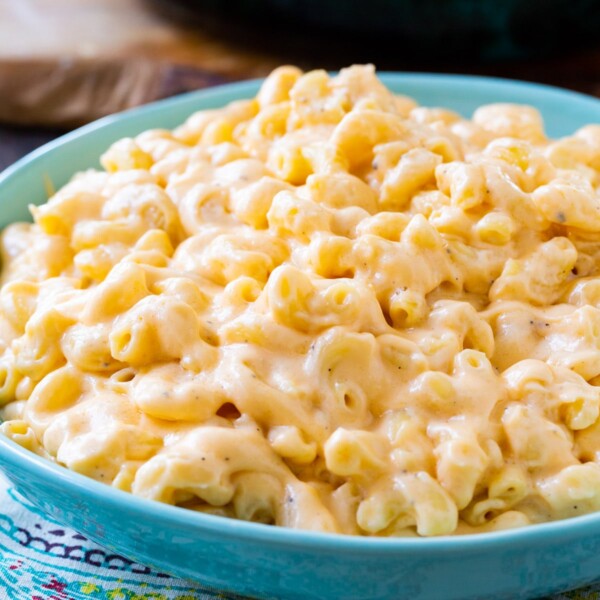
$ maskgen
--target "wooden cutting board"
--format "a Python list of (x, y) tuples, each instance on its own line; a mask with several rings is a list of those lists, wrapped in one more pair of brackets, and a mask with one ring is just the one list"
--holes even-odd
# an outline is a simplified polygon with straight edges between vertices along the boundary
[(168, 3), (160, 4), (142, 0), (0, 0), (0, 121), (31, 125), (71, 126), (165, 96), (226, 81), (264, 75), (279, 62), (275, 57), (256, 51), (236, 48), (203, 31), (201, 22), (189, 27), (168, 10)]

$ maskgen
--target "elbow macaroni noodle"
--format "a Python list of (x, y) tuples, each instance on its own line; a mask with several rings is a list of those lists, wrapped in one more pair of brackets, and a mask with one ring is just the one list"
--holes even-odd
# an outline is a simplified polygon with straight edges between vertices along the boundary
[(311, 530), (382, 536), (411, 535), (429, 536), (494, 530), (600, 511), (600, 125), (590, 125), (557, 142), (547, 139), (539, 113), (531, 107), (501, 104), (480, 107), (469, 121), (446, 109), (424, 108), (385, 89), (370, 66), (354, 66), (331, 78), (323, 70), (304, 73), (290, 66), (277, 69), (266, 80), (256, 98), (195, 114), (174, 131), (155, 130), (115, 143), (101, 159), (105, 170), (80, 173), (42, 206), (31, 208), (35, 224), (13, 224), (2, 234), (3, 269), (0, 299), (0, 430), (21, 445), (78, 472), (137, 495), (208, 513)]

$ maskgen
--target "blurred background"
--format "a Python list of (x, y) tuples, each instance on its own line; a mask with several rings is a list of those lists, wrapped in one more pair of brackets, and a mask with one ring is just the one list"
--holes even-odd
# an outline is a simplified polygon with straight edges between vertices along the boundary
[(32, 149), (70, 129), (99, 117), (171, 95), (230, 81), (263, 76), (279, 64), (295, 64), (305, 69), (316, 68), (336, 69), (357, 62), (373, 62), (379, 70), (416, 71), (481, 74), (554, 84), (600, 97), (600, 0), (48, 0), (0, 0), (0, 171)]

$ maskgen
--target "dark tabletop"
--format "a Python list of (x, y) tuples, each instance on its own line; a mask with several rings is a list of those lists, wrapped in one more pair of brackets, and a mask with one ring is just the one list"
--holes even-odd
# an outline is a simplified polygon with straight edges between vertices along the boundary
[(42, 130), (22, 128), (16, 128), (4, 125), (0, 125), (0, 172), (26, 154), (47, 142), (61, 135), (62, 131), (48, 130)]

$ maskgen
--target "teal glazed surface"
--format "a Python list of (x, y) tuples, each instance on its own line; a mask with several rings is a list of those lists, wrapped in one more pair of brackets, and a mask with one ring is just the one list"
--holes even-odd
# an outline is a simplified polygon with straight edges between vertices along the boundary
[[(93, 540), (132, 559), (215, 588), (259, 598), (373, 600), (526, 599), (581, 586), (600, 579), (600, 513), (501, 533), (429, 539), (379, 539), (312, 533), (225, 519), (140, 499), (78, 475), (30, 453), (0, 435), (0, 468), (25, 498), (57, 520), (76, 529)], [(152, 128), (172, 128), (196, 110), (217, 107), (236, 99), (253, 96), (260, 83), (248, 82), (189, 94), (101, 120), (57, 140), (26, 157), (0, 175), (0, 225), (28, 218), (27, 204), (45, 202), (47, 181), (58, 189), (76, 171), (98, 166), (98, 157), (113, 141)], [(541, 109), (551, 137), (563, 136), (588, 123), (600, 123), (600, 101), (574, 93), (538, 85), (474, 77), (386, 74), (381, 79), (394, 91), (415, 97), (423, 105), (450, 107), (467, 116), (480, 104), (495, 102), (529, 103)]]

